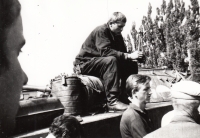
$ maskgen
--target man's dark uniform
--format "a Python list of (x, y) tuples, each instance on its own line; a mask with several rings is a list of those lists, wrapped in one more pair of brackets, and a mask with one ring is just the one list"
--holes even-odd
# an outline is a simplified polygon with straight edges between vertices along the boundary
[(75, 69), (76, 72), (80, 72), (81, 74), (95, 76), (100, 78), (103, 82), (105, 87), (108, 103), (112, 103), (115, 102), (119, 95), (119, 80), (122, 79), (121, 84), (124, 89), (125, 85), (125, 82), (127, 78), (130, 74), (136, 74), (138, 73), (138, 69), (137, 62), (132, 62), (134, 61), (127, 60), (126, 48), (123, 39), (122, 35), (116, 35), (110, 30), (108, 25), (104, 23), (104, 25), (99, 26), (93, 30), (83, 44), (79, 53), (76, 57), (76, 59), (74, 63)]
[(150, 133), (152, 129), (151, 126), (151, 122), (147, 115), (146, 111), (143, 111), (139, 108), (133, 104), (132, 103), (128, 106), (130, 107), (123, 113), (120, 124), (120, 130), (122, 138), (144, 138), (142, 137), (149, 133)]

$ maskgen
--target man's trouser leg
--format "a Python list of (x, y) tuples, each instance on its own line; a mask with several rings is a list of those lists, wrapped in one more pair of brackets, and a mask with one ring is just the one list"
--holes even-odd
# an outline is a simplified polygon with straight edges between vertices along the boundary
[(120, 72), (119, 75), (121, 79), (121, 92), (120, 97), (119, 99), (123, 102), (127, 104), (131, 101), (128, 100), (128, 96), (125, 91), (126, 87), (125, 89), (126, 85), (126, 81), (129, 76), (133, 74), (138, 74), (138, 66), (137, 62), (132, 62), (134, 61), (126, 60), (128, 61), (123, 61), (119, 63), (120, 67), (119, 65), (120, 69), (119, 67)]
[[(80, 65), (81, 73), (82, 74), (86, 75), (90, 75), (98, 77), (102, 79), (104, 84), (105, 89), (108, 103), (108, 106), (115, 105), (118, 100), (119, 92), (119, 72), (118, 61), (115, 57), (109, 56), (111, 57), (102, 57), (94, 58), (89, 61), (85, 63)], [(122, 104), (119, 106), (116, 107), (123, 110), (124, 110), (128, 107), (122, 103), (118, 102), (119, 104), (117, 105)]]

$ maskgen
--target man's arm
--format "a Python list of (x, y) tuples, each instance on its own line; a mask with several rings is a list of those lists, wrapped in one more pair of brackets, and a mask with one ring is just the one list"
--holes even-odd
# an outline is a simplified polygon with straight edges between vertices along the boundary
[(100, 30), (102, 31), (97, 31), (95, 35), (95, 44), (102, 57), (113, 56), (120, 59), (127, 59), (127, 54), (113, 49), (111, 47), (112, 44), (110, 39), (106, 31), (104, 30)]
[(142, 58), (143, 57), (143, 53), (141, 52), (136, 51), (130, 54), (121, 52), (113, 49), (111, 47), (112, 43), (111, 45), (111, 40), (109, 39), (108, 34), (104, 31), (97, 31), (96, 34), (96, 38), (95, 43), (96, 41), (95, 45), (96, 45), (98, 50), (99, 50), (101, 56), (104, 57), (111, 56), (115, 56), (117, 58), (122, 59), (126, 59), (124, 60), (129, 59), (135, 61), (139, 58)]

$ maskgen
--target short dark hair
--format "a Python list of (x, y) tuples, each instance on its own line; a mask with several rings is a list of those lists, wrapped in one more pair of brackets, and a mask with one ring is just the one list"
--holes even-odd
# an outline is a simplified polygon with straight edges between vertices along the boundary
[(145, 75), (142, 75), (138, 74), (136, 75), (130, 75), (126, 81), (126, 92), (128, 96), (132, 97), (132, 94), (137, 92), (140, 88), (140, 84), (141, 84), (145, 85), (151, 81), (151, 78), (149, 76)]
[(120, 12), (114, 12), (111, 16), (107, 23), (109, 24), (112, 23), (122, 22), (126, 23), (127, 19), (126, 19), (125, 15)]
[(79, 122), (74, 116), (70, 115), (61, 115), (57, 117), (56, 117), (51, 125), (49, 129), (50, 133), (54, 135), (57, 138), (83, 138), (83, 134), (82, 130), (81, 125)]

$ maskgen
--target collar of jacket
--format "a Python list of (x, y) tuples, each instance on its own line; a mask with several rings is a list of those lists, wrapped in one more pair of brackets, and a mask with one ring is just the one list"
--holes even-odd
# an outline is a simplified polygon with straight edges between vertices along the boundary
[(146, 114), (146, 110), (142, 111), (141, 109), (134, 104), (132, 103), (130, 103), (129, 106), (129, 108), (131, 108), (144, 114)]
[(193, 118), (192, 118), (188, 116), (181, 115), (177, 115), (173, 117), (171, 123), (182, 122), (189, 122), (196, 123)]
[(105, 24), (108, 29), (110, 34), (111, 34), (113, 41), (115, 41), (114, 34), (110, 29), (108, 22), (107, 24)]

